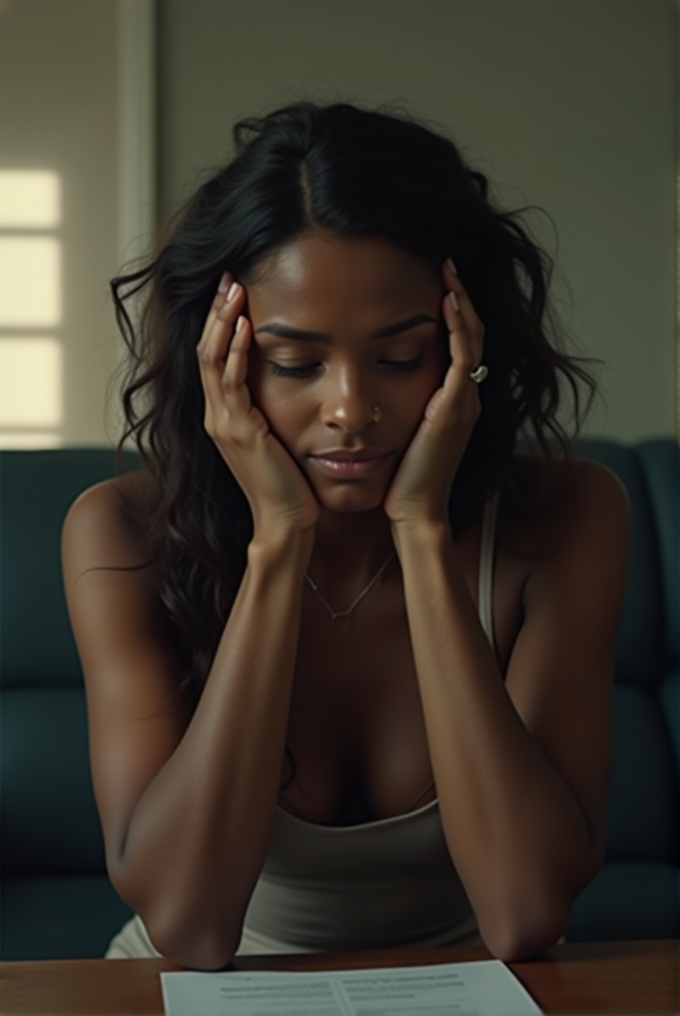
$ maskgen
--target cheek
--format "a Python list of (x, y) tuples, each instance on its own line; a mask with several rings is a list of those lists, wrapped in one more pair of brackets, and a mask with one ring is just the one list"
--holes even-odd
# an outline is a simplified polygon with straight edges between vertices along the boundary
[(270, 419), (271, 415), (277, 413), (277, 408), (281, 401), (279, 387), (268, 371), (265, 359), (255, 346), (249, 353), (248, 369), (246, 376), (246, 383), (253, 403)]
[(263, 414), (269, 423), (273, 434), (288, 447), (289, 441), (293, 441), (301, 426), (304, 413), (304, 400), (295, 397), (293, 388), (267, 372), (266, 365), (261, 358), (253, 357), (249, 362), (246, 380), (252, 402)]
[(397, 400), (396, 411), (408, 420), (409, 434), (411, 438), (422, 421), (428, 404), (436, 391), (442, 387), (450, 362), (450, 357), (435, 355), (426, 369), (419, 374), (411, 387), (407, 398), (402, 397)]
[(423, 378), (422, 382), (414, 392), (411, 401), (411, 414), (418, 425), (421, 421), (430, 400), (436, 391), (441, 387), (443, 378), (441, 370), (433, 370), (428, 376)]
[(451, 363), (451, 359), (447, 344), (443, 341), (438, 343), (428, 360), (427, 367), (422, 372), (419, 378), (419, 386), (425, 405), (432, 396), (443, 384), (446, 375)]

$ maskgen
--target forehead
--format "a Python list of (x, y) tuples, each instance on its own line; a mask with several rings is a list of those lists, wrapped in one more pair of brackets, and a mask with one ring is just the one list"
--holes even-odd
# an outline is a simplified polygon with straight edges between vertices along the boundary
[(340, 239), (309, 233), (283, 248), (264, 262), (256, 282), (247, 287), (249, 309), (254, 318), (275, 313), (279, 316), (291, 313), (338, 313), (366, 309), (377, 310), (381, 308), (413, 310), (424, 309), (423, 301), (437, 303), (443, 284), (426, 262), (413, 256), (388, 240), (381, 238)]

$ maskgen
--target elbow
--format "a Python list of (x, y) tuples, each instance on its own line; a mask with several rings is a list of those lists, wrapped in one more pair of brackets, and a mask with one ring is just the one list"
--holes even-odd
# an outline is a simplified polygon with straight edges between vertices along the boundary
[(151, 942), (160, 954), (177, 965), (186, 969), (204, 972), (216, 972), (224, 969), (230, 965), (238, 945), (224, 935), (211, 929), (199, 928), (192, 933), (185, 927), (180, 932), (146, 926)]
[(577, 874), (572, 872), (568, 884), (562, 883), (556, 886), (554, 878), (550, 886), (533, 884), (520, 892), (513, 891), (510, 897), (506, 896), (502, 907), (495, 906), (485, 923), (485, 927), (479, 919), (480, 934), (486, 946), (495, 957), (507, 963), (526, 960), (551, 948), (566, 934), (574, 900), (596, 875), (602, 863), (602, 859), (592, 855)]
[(206, 914), (207, 907), (198, 911), (194, 902), (190, 908), (184, 908), (165, 899), (165, 905), (159, 910), (149, 899), (146, 893), (143, 898), (121, 885), (120, 879), (115, 882), (111, 879), (115, 889), (141, 919), (153, 947), (163, 957), (185, 969), (207, 972), (219, 971), (229, 966), (240, 942), (242, 931), (242, 922), (229, 926), (223, 915), (218, 919), (211, 919)]
[(556, 946), (566, 930), (565, 926), (561, 926), (558, 931), (547, 929), (538, 929), (531, 935), (524, 933), (513, 938), (507, 937), (494, 948), (487, 947), (494, 957), (505, 963), (514, 963), (529, 960)]
[(539, 915), (526, 906), (509, 917), (497, 918), (489, 929), (483, 929), (480, 923), (480, 933), (486, 947), (494, 957), (505, 963), (512, 963), (527, 960), (555, 946), (566, 931), (570, 915), (570, 907), (556, 906), (545, 908)]
[(559, 924), (547, 925), (533, 929), (529, 932), (525, 927), (511, 935), (497, 936), (496, 941), (485, 944), (494, 957), (505, 963), (514, 963), (531, 959), (556, 945), (564, 934), (566, 929), (566, 922), (559, 922)]
[(191, 970), (206, 972), (216, 972), (229, 966), (238, 948), (242, 934), (243, 914), (238, 920), (234, 911), (227, 907), (214, 905), (206, 900), (197, 901), (195, 895), (190, 903), (165, 895), (162, 901), (157, 900), (155, 905), (140, 913), (154, 948), (163, 956), (179, 966)]

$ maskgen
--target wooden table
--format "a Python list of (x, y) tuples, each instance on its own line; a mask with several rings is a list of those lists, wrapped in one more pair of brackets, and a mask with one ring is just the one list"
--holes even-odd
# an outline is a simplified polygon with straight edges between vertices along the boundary
[[(545, 1013), (566, 1016), (599, 1016), (603, 1014), (653, 1016), (680, 1013), (679, 990), (679, 939), (561, 944), (529, 961), (508, 964), (510, 968)], [(182, 969), (165, 960), (97, 960), (0, 963), (0, 1016), (164, 1016), (159, 973)], [(312, 955), (244, 957), (227, 969), (252, 970), (259, 969), (296, 971), (463, 962), (493, 959), (486, 949), (479, 947)]]

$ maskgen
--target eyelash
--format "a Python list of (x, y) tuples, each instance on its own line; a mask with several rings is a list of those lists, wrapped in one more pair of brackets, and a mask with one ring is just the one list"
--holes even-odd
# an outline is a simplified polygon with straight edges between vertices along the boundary
[[(319, 365), (314, 364), (297, 367), (285, 367), (279, 364), (269, 361), (270, 368), (275, 375), (291, 378), (301, 378), (305, 377)], [(383, 363), (399, 371), (409, 372), (417, 369), (423, 364), (423, 355), (411, 360), (405, 361), (380, 361)]]

